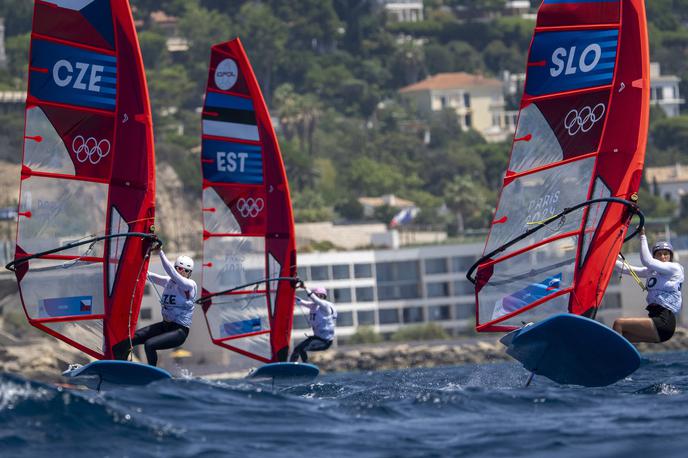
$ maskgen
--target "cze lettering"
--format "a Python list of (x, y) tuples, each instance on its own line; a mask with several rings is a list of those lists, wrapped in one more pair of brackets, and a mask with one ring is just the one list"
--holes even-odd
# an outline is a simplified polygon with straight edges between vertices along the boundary
[(563, 72), (566, 76), (576, 74), (579, 70), (583, 73), (589, 72), (596, 67), (600, 60), (602, 52), (600, 45), (594, 43), (589, 45), (576, 57), (577, 46), (572, 46), (568, 51), (564, 48), (557, 48), (552, 55), (552, 62), (555, 67), (549, 69), (552, 77), (559, 77)]
[(221, 172), (244, 172), (245, 163), (245, 159), (248, 157), (248, 153), (240, 152), (239, 153), (233, 152), (225, 152), (217, 151), (217, 170)]
[(174, 295), (162, 294), (163, 304), (170, 305), (176, 305), (176, 296)]
[(100, 92), (100, 88), (99, 84), (101, 80), (104, 67), (100, 65), (94, 65), (82, 62), (76, 62), (74, 65), (65, 59), (61, 59), (55, 63), (52, 74), (54, 82), (60, 87), (65, 87), (70, 86), (78, 90), (87, 90), (91, 92)]

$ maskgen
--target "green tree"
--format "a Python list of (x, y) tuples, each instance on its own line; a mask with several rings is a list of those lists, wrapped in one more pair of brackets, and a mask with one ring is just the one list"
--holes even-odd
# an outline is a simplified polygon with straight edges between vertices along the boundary
[(457, 220), (457, 229), (459, 234), (465, 233), (466, 221), (470, 219), (478, 219), (485, 223), (486, 219), (484, 217), (488, 211), (488, 198), (489, 194), (486, 189), (481, 186), (470, 178), (465, 176), (458, 176), (446, 185), (444, 194), (446, 203), (449, 209), (455, 213)]

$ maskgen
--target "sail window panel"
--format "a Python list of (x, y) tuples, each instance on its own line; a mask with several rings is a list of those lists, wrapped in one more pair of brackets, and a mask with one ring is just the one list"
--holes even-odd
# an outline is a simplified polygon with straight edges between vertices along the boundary
[(242, 338), (231, 340), (225, 343), (228, 345), (267, 359), (271, 359), (270, 333), (269, 335), (268, 333)]
[(258, 332), (270, 330), (267, 299), (265, 294), (243, 294), (239, 295), (229, 295), (213, 298), (212, 304), (206, 312), (210, 330), (213, 339), (220, 339)]
[(26, 122), (24, 146), (24, 165), (33, 170), (71, 175), (75, 175), (75, 168), (64, 142), (42, 109), (38, 105), (26, 110)]
[[(580, 265), (582, 265), (587, 257), (589, 248), (600, 221), (607, 207), (608, 202), (601, 202), (590, 205), (589, 208), (586, 224), (584, 231), (583, 242), (583, 247), (582, 251), (583, 255), (580, 259)], [(611, 197), (611, 190), (606, 186), (602, 180), (598, 177), (596, 179), (593, 191), (592, 199)]]
[[(538, 223), (586, 200), (595, 162), (594, 156), (515, 178), (503, 188), (485, 251), (487, 253), (518, 237)], [(506, 250), (505, 254), (536, 243), (550, 237), (580, 229), (583, 211), (579, 210), (572, 213), (514, 245)]]
[(265, 239), (261, 237), (209, 237), (204, 244), (204, 254), (203, 285), (206, 290), (212, 293), (221, 291), (256, 281), (266, 279)]
[(509, 170), (517, 173), (563, 160), (563, 151), (556, 136), (547, 120), (536, 104), (533, 103), (522, 109), (520, 113), (515, 139), (529, 139), (527, 140), (514, 140), (509, 166)]
[(227, 234), (242, 233), (241, 228), (238, 222), (228, 206), (212, 187), (208, 187), (203, 190), (202, 196), (203, 204), (203, 219), (204, 229), (211, 233)]
[[(75, 241), (104, 234), (108, 186), (104, 184), (74, 180), (61, 179), (33, 176), (22, 181), (21, 199), (19, 208), (21, 213), (18, 227), (17, 244), (27, 253), (36, 253), (56, 248)], [(83, 245), (58, 253), (62, 255), (83, 255), (89, 249), (89, 245)], [(102, 243), (98, 243), (89, 251), (88, 256), (103, 256)]]
[[(557, 240), (496, 263), (480, 270), (486, 272), (492, 269), (492, 274), (478, 293), (480, 324), (492, 321), (526, 307), (535, 302), (572, 286), (574, 277), (574, 269), (578, 238), (574, 236)], [(540, 306), (549, 313), (566, 312), (568, 307), (562, 308), (558, 301), (549, 301)]]
[(21, 280), (20, 285), (23, 301), (27, 314), (31, 319), (46, 318), (52, 318), (64, 316), (83, 316), (104, 314), (103, 287), (103, 264), (99, 263), (35, 259), (30, 261), (28, 270)]
[(104, 354), (103, 347), (104, 340), (103, 337), (103, 323), (102, 319), (97, 319), (93, 320), (88, 320), (69, 322), (65, 322), (43, 323), (44, 326), (73, 341), (99, 354)]
[(516, 316), (499, 323), (498, 326), (505, 326), (522, 327), (526, 323), (533, 323), (541, 321), (552, 316), (553, 315), (568, 312), (568, 306), (570, 299), (570, 294), (564, 294), (548, 301), (541, 305), (526, 311)]
[[(109, 240), (108, 273), (108, 288), (109, 294), (112, 294), (112, 290), (123, 249), (126, 242), (126, 237), (114, 237)], [(111, 217), (110, 234), (124, 234), (130, 231), (129, 226), (119, 212), (113, 206)]]

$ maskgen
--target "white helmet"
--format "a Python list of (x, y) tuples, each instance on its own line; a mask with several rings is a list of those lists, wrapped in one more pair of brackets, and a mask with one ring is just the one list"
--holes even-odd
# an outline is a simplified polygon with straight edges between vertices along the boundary
[(194, 261), (188, 256), (183, 255), (178, 257), (177, 258), (174, 264), (174, 267), (181, 267), (188, 270), (188, 271), (192, 271), (194, 266)]

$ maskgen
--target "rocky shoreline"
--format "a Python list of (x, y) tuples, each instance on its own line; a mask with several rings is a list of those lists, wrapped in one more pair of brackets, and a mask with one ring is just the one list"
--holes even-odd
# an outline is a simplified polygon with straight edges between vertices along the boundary
[[(485, 340), (416, 342), (417, 343), (363, 345), (337, 348), (321, 353), (312, 353), (312, 362), (320, 367), (323, 373), (362, 371), (371, 371), (486, 363), (512, 360), (505, 352), (505, 347), (496, 339)], [(5, 336), (0, 335), (0, 372), (17, 374), (33, 380), (48, 382), (63, 382), (61, 372), (71, 363), (86, 364), (91, 359), (67, 345), (55, 340), (37, 339), (26, 342), (9, 341)], [(661, 344), (638, 344), (638, 349), (643, 353), (666, 351), (688, 350), (688, 328), (679, 328), (673, 338), (668, 342)], [(214, 379), (244, 377), (247, 371), (206, 376)]]

